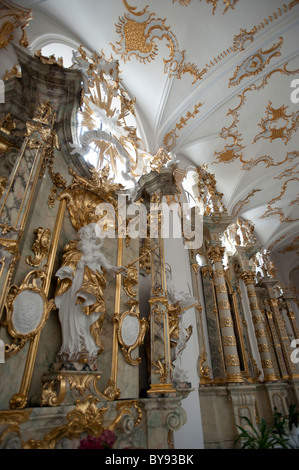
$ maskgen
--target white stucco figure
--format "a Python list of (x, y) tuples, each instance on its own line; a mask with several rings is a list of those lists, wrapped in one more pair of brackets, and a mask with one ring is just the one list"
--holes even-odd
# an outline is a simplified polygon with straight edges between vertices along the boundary
[(196, 299), (194, 297), (190, 292), (182, 291), (178, 291), (175, 287), (173, 282), (172, 275), (171, 267), (167, 264), (165, 266), (166, 277), (167, 293), (169, 302), (173, 305), (178, 305), (183, 311), (187, 310), (197, 303)]
[(105, 310), (105, 300), (103, 290), (106, 286), (106, 276), (107, 272), (115, 273), (118, 269), (110, 264), (103, 253), (103, 240), (98, 235), (99, 228), (96, 223), (91, 223), (78, 230), (78, 240), (69, 242), (64, 249), (63, 261), (62, 266), (56, 273), (58, 284), (55, 297), (55, 303), (59, 311), (62, 333), (62, 345), (57, 357), (59, 362), (67, 363), (71, 369), (72, 363), (81, 364), (88, 364), (92, 369), (96, 369), (96, 357), (103, 350), (100, 339)]

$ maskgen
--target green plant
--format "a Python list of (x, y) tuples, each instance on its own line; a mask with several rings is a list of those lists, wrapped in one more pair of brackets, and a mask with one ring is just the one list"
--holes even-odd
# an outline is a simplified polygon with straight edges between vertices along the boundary
[(277, 410), (276, 406), (274, 409), (273, 416), (273, 430), (274, 434), (277, 434), (282, 437), (287, 435), (286, 430), (286, 424), (288, 420), (287, 417)]
[(235, 438), (234, 445), (240, 443), (242, 449), (272, 449), (278, 447), (286, 449), (290, 448), (288, 441), (289, 441), (288, 437), (284, 434), (281, 435), (277, 432), (275, 432), (274, 424), (272, 425), (267, 424), (265, 420), (262, 418), (260, 423), (255, 426), (246, 416), (242, 417), (247, 423), (244, 427), (240, 426), (237, 426), (240, 432), (240, 434)]
[(299, 422), (299, 414), (296, 410), (296, 404), (292, 404), (289, 409), (289, 413), (287, 417), (289, 430), (291, 431), (294, 425), (297, 429)]

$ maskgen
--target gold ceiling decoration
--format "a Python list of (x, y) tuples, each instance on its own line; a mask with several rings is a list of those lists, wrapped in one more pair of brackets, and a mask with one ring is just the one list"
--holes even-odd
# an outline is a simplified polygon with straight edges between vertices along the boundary
[(248, 40), (253, 41), (253, 36), (266, 27), (281, 16), (292, 8), (292, 1), (289, 5), (283, 4), (281, 8), (280, 7), (270, 15), (257, 25), (253, 26), (249, 32), (245, 29), (240, 29), (240, 33), (234, 36), (234, 51), (238, 50), (242, 51), (245, 50), (244, 45)]
[[(241, 143), (242, 139), (242, 135), (238, 130), (237, 126), (240, 116), (240, 110), (246, 101), (246, 94), (250, 91), (258, 91), (264, 88), (273, 74), (278, 73), (289, 76), (299, 74), (299, 69), (293, 71), (287, 70), (287, 62), (280, 68), (274, 69), (264, 76), (260, 84), (261, 85), (252, 84), (243, 91), (238, 97), (240, 100), (239, 104), (234, 108), (228, 110), (227, 116), (232, 116), (232, 122), (230, 126), (222, 128), (219, 136), (224, 139), (232, 138), (234, 143), (225, 145), (223, 150), (219, 152), (215, 152), (216, 160), (212, 162), (212, 164), (225, 163), (230, 163), (238, 159), (244, 164), (242, 169), (250, 169), (259, 163), (261, 157), (255, 160), (243, 160), (243, 149), (245, 148)], [(271, 160), (269, 160), (269, 166), (271, 166)]]
[(28, 47), (28, 41), (25, 29), (29, 22), (32, 18), (32, 10), (27, 8), (21, 7), (17, 5), (12, 1), (0, 0), (0, 20), (1, 24), (0, 29), (0, 49), (6, 48), (9, 44), (14, 38), (16, 29), (20, 28), (22, 32), (22, 36), (19, 40), (19, 45), (24, 47)]
[(130, 6), (126, 0), (122, 0), (128, 12), (121, 17), (116, 25), (116, 32), (120, 35), (120, 39), (115, 45), (111, 43), (114, 52), (121, 55), (121, 59), (125, 62), (131, 59), (131, 55), (135, 56), (138, 61), (145, 63), (154, 60), (158, 52), (158, 47), (155, 40), (166, 39), (170, 50), (170, 58), (164, 59), (164, 71), (170, 75), (180, 79), (184, 73), (190, 73), (194, 78), (193, 83), (202, 78), (202, 75), (208, 71), (205, 67), (201, 70), (193, 63), (185, 63), (185, 51), (180, 51), (177, 38), (166, 24), (165, 19), (157, 18), (155, 14), (148, 11), (148, 5), (141, 11), (136, 11), (136, 7)]
[(299, 255), (299, 236), (298, 234), (289, 245), (278, 251), (278, 253), (284, 253), (284, 254), (288, 252), (296, 251), (296, 254)]
[(187, 112), (185, 117), (181, 117), (179, 121), (175, 125), (173, 129), (165, 135), (163, 141), (165, 148), (169, 151), (173, 150), (175, 148), (178, 135), (178, 131), (179, 131), (184, 127), (185, 127), (187, 123), (190, 119), (195, 117), (196, 113), (197, 115), (199, 111), (199, 109), (204, 103), (199, 102), (199, 103), (194, 106), (194, 109), (192, 113), (189, 111)]
[[(274, 160), (271, 156), (266, 155), (258, 158), (248, 163), (244, 164), (242, 169), (247, 170), (249, 170), (255, 166), (262, 162), (265, 163), (265, 168), (267, 168), (275, 166), (279, 166), (285, 163), (286, 162), (290, 162), (299, 157), (299, 151), (292, 151), (287, 153), (286, 157), (283, 160), (276, 162)], [(297, 163), (290, 169), (286, 169), (282, 172), (276, 177), (273, 179), (280, 179), (285, 176), (287, 177), (291, 174), (293, 174), (292, 170), (296, 167), (297, 167)]]
[[(265, 139), (270, 139), (270, 143), (274, 140), (279, 138), (283, 140), (285, 144), (290, 140), (292, 132), (296, 131), (299, 123), (299, 111), (290, 114), (286, 114), (287, 106), (283, 105), (278, 108), (273, 108), (270, 100), (266, 110), (266, 118), (262, 119), (258, 126), (262, 128), (262, 132), (261, 132), (254, 137), (253, 143), (262, 138)], [(279, 127), (278, 127), (277, 123), (282, 121), (285, 123)]]
[[(223, 14), (225, 14), (226, 13), (228, 9), (234, 9), (235, 5), (237, 4), (239, 0), (223, 0), (223, 4), (225, 5), (225, 10), (224, 8)], [(208, 4), (212, 4), (213, 9), (212, 12), (213, 16), (215, 13), (215, 11), (219, 0), (206, 0), (207, 5)], [(191, 2), (191, 0), (172, 0), (173, 3), (177, 1), (179, 1), (180, 5), (184, 6), (188, 6)]]
[(279, 38), (279, 43), (273, 44), (271, 48), (267, 50), (260, 49), (256, 52), (245, 59), (236, 69), (233, 77), (229, 81), (229, 87), (238, 85), (243, 79), (258, 74), (262, 70), (263, 70), (273, 57), (280, 56), (280, 49), (282, 45), (283, 41), (282, 37)]
[[(294, 222), (299, 220), (299, 218), (294, 219), (289, 216), (285, 216), (284, 212), (283, 212), (282, 208), (278, 207), (272, 207), (273, 204), (278, 201), (285, 195), (288, 185), (291, 181), (299, 181), (299, 178), (295, 177), (293, 177), (285, 181), (278, 196), (273, 198), (268, 202), (267, 209), (263, 215), (258, 218), (263, 219), (272, 216), (279, 215), (280, 222), (283, 223), (287, 223)], [(298, 198), (294, 200), (290, 202), (289, 206), (296, 204), (298, 204)]]
[[(289, 279), (291, 279), (296, 271), (299, 270), (299, 265), (297, 266), (291, 270), (290, 274), (289, 275)], [(295, 300), (297, 304), (298, 306), (298, 300)]]
[(267, 248), (269, 252), (272, 252), (274, 248), (274, 246), (281, 242), (284, 238), (285, 240), (286, 234), (282, 236), (277, 239)]
[(238, 201), (233, 208), (231, 212), (231, 214), (235, 216), (239, 214), (239, 212), (243, 209), (244, 205), (245, 205), (249, 203), (249, 199), (257, 192), (261, 191), (261, 189), (254, 189), (243, 199)]
[(240, 33), (235, 35), (233, 41), (233, 45), (224, 50), (208, 63), (205, 66), (209, 69), (219, 63), (225, 57), (231, 53), (239, 51), (244, 51), (245, 47), (246, 41), (252, 42), (254, 38), (254, 35), (265, 28), (291, 9), (292, 7), (292, 3), (288, 6), (284, 4), (281, 8), (279, 8), (266, 18), (257, 25), (253, 26), (248, 32), (246, 29), (240, 29)]

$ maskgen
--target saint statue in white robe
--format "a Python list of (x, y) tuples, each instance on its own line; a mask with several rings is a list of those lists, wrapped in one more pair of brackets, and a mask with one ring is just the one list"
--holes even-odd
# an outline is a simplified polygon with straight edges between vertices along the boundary
[(116, 273), (117, 268), (110, 265), (103, 253), (103, 239), (98, 237), (99, 229), (96, 223), (91, 223), (78, 230), (78, 240), (72, 241), (65, 245), (62, 266), (56, 273), (58, 281), (55, 297), (55, 303), (58, 309), (62, 332), (62, 345), (57, 357), (58, 361), (63, 363), (63, 368), (76, 369), (85, 368), (93, 370), (97, 370), (97, 357), (104, 350), (100, 338), (106, 311), (104, 292), (106, 285), (108, 272)]

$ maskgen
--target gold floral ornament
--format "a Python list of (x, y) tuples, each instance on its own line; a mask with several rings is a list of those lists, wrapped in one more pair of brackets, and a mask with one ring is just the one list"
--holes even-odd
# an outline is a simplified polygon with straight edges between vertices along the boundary
[(34, 230), (34, 234), (36, 235), (36, 239), (32, 246), (32, 250), (35, 255), (34, 259), (32, 256), (27, 256), (26, 263), (30, 265), (35, 267), (39, 267), (41, 263), (47, 256), (49, 251), (51, 238), (51, 229), (43, 229), (43, 227), (39, 227), (38, 229)]
[(167, 373), (168, 369), (166, 364), (162, 363), (162, 358), (160, 358), (155, 362), (153, 362), (153, 365), (156, 369), (152, 372), (155, 374), (159, 374), (160, 376), (160, 381), (161, 383), (165, 383), (167, 379)]
[(3, 135), (10, 136), (12, 132), (16, 129), (16, 125), (10, 112), (1, 120), (0, 125), (0, 155), (5, 153), (12, 148), (19, 148), (15, 144), (6, 139)]
[(33, 18), (32, 14), (32, 10), (27, 8), (21, 7), (15, 4), (11, 1), (1, 0), (0, 9), (0, 20), (1, 24), (0, 29), (0, 49), (6, 48), (9, 44), (15, 37), (15, 31), (20, 28), (22, 32), (22, 36), (19, 40), (19, 45), (24, 47), (28, 47), (28, 41), (25, 29), (29, 21)]
[(244, 60), (241, 65), (236, 68), (234, 75), (229, 81), (229, 86), (234, 86), (239, 84), (243, 79), (257, 74), (262, 70), (263, 70), (273, 57), (280, 56), (280, 49), (282, 45), (283, 41), (282, 37), (279, 38), (279, 43), (273, 44), (271, 48), (267, 50), (260, 49), (256, 52)]
[[(266, 118), (263, 118), (258, 125), (262, 128), (262, 132), (261, 132), (254, 137), (253, 143), (262, 138), (265, 139), (269, 139), (271, 143), (274, 140), (279, 138), (283, 140), (286, 145), (291, 138), (292, 133), (296, 131), (298, 127), (299, 121), (299, 111), (294, 112), (290, 114), (286, 113), (288, 106), (283, 105), (278, 108), (274, 108), (270, 100), (266, 110)], [(279, 128), (277, 124), (278, 122), (282, 122), (285, 124), (279, 126)]]
[(116, 31), (122, 38), (115, 44), (110, 44), (115, 52), (121, 55), (122, 60), (127, 61), (134, 55), (138, 61), (145, 63), (154, 60), (158, 52), (156, 40), (166, 39), (171, 52), (169, 60), (164, 59), (164, 72), (176, 77), (180, 79), (184, 73), (190, 73), (194, 78), (193, 83), (202, 78), (202, 75), (207, 72), (206, 67), (200, 71), (194, 63), (185, 63), (185, 51), (180, 50), (175, 36), (170, 29), (165, 23), (165, 19), (157, 18), (155, 14), (148, 11), (148, 5), (141, 11), (136, 11), (136, 7), (130, 6), (126, 0), (122, 0), (128, 12), (124, 16), (119, 18), (119, 22), (116, 26)]

